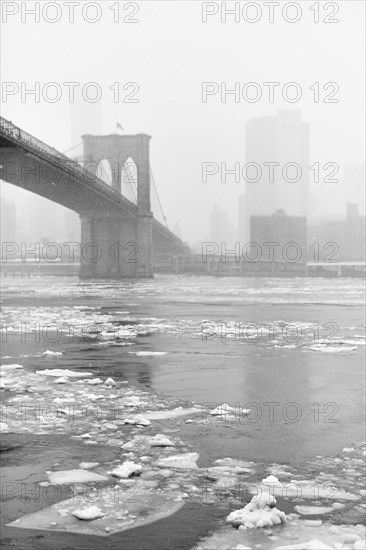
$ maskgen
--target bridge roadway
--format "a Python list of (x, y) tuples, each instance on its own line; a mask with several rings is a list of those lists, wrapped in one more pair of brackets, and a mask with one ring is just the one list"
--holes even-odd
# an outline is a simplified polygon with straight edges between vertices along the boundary
[[(159, 262), (174, 263), (179, 258), (191, 254), (188, 246), (161, 223), (154, 219), (150, 207), (150, 191), (149, 136), (145, 134), (130, 135), (84, 136), (84, 157), (88, 159), (91, 168), (85, 168), (0, 116), (0, 177), (5, 181), (38, 194), (78, 213), (81, 219), (82, 244), (96, 242), (101, 251), (101, 257), (82, 260), (80, 271), (80, 277), (153, 277), (153, 254), (159, 256)], [(136, 164), (138, 172), (137, 206), (120, 193), (120, 184), (113, 188), (96, 176), (99, 155), (109, 156), (107, 151), (117, 152), (120, 168), (117, 176), (121, 178), (121, 168), (126, 158), (132, 157)], [(136, 250), (136, 261), (125, 262), (125, 254), (116, 254), (115, 243), (122, 249), (130, 243), (134, 243)], [(98, 153), (102, 143), (104, 151)]]

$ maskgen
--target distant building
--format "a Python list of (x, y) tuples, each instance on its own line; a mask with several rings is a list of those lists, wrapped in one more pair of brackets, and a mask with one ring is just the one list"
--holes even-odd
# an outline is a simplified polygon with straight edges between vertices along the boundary
[(250, 221), (250, 231), (251, 257), (254, 259), (258, 258), (262, 261), (267, 262), (304, 263), (307, 261), (307, 218), (287, 215), (283, 209), (269, 216), (265, 215), (259, 215), (251, 216)]
[(365, 172), (365, 163), (354, 163), (349, 165), (345, 166), (344, 171), (344, 178), (345, 200), (350, 201), (357, 204), (361, 215), (365, 215), (365, 191), (366, 187)]
[(247, 244), (248, 240), (247, 239), (247, 235), (245, 234), (246, 218), (246, 198), (245, 194), (238, 196), (238, 237), (239, 241), (242, 246), (246, 244)]
[(345, 262), (360, 261), (365, 261), (366, 257), (365, 249), (366, 243), (365, 237), (366, 221), (365, 216), (359, 216), (358, 204), (349, 202), (346, 205), (346, 217), (342, 219), (322, 219), (315, 223), (311, 223), (308, 228), (309, 256), (309, 261), (314, 261), (315, 250), (319, 249), (319, 261), (323, 261), (327, 262), (336, 260)]
[(16, 206), (14, 202), (8, 201), (1, 197), (1, 232), (0, 236), (1, 238), (1, 242), (12, 242), (16, 241), (17, 237), (17, 229), (16, 210)]
[(249, 242), (250, 226), (250, 220), (252, 216), (270, 216), (280, 209), (284, 209), (288, 216), (306, 218), (308, 214), (309, 184), (309, 125), (301, 120), (301, 113), (297, 111), (279, 111), (277, 116), (266, 116), (248, 121), (246, 128), (246, 181), (245, 206), (245, 216), (241, 215), (239, 232), (243, 241)]
[(227, 243), (231, 243), (232, 237), (231, 225), (230, 224), (227, 212), (221, 209), (215, 204), (210, 216), (210, 240), (213, 242), (220, 243), (224, 242)]
[(365, 220), (365, 216), (360, 216), (358, 210), (358, 204), (347, 203), (345, 237), (345, 261), (360, 261), (365, 260), (365, 237), (366, 231)]

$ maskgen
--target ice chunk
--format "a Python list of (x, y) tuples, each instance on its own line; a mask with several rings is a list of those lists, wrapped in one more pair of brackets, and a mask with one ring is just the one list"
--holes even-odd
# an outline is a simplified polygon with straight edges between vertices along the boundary
[(198, 469), (196, 462), (199, 457), (199, 453), (185, 453), (187, 454), (169, 456), (160, 460), (156, 463), (158, 467), (164, 468), (183, 469)]
[(230, 513), (226, 519), (227, 523), (237, 527), (242, 526), (249, 529), (257, 528), (270, 527), (274, 525), (280, 524), (286, 521), (286, 514), (275, 507), (276, 501), (274, 497), (267, 493), (265, 493), (258, 496), (253, 497), (250, 503), (243, 508)]
[(8, 433), (10, 431), (9, 428), (8, 424), (4, 422), (0, 422), (0, 433)]
[(46, 369), (44, 370), (36, 371), (36, 374), (45, 375), (43, 376), (62, 377), (78, 377), (80, 378), (92, 376), (92, 373), (88, 372), (80, 372), (72, 371), (68, 369)]
[(150, 441), (150, 446), (155, 447), (173, 447), (176, 445), (171, 441), (163, 434), (156, 434)]
[(149, 421), (146, 417), (145, 419), (141, 414), (135, 414), (137, 415), (132, 415), (123, 420), (125, 424), (128, 424), (135, 425), (148, 426), (151, 424), (150, 419)]
[(73, 515), (79, 519), (84, 520), (93, 520), (95, 519), (104, 517), (104, 513), (96, 506), (91, 506), (86, 508), (73, 511), (72, 514)]
[(47, 472), (49, 479), (51, 483), (60, 484), (82, 483), (97, 482), (107, 481), (109, 479), (107, 477), (82, 469), (74, 469), (70, 470), (51, 472)]
[(118, 477), (122, 479), (126, 479), (132, 476), (133, 475), (140, 475), (142, 471), (142, 466), (131, 461), (126, 461), (121, 465), (116, 468), (111, 472), (113, 476)]
[(182, 406), (174, 409), (169, 410), (153, 411), (149, 411), (144, 413), (144, 417), (150, 420), (162, 420), (166, 419), (177, 418), (181, 416), (184, 416), (193, 414), (202, 413), (202, 409), (196, 408), (183, 409)]
[(293, 545), (279, 546), (275, 547), (275, 550), (333, 550), (333, 547), (326, 544), (320, 540), (316, 539), (312, 539), (311, 541), (294, 544)]
[(109, 377), (109, 379), (108, 377), (104, 383), (105, 386), (115, 386), (116, 384), (116, 382), (112, 379), (114, 378)]
[(62, 354), (62, 352), (53, 351), (49, 350), (46, 350), (46, 351), (42, 353), (42, 355), (53, 356), (61, 356)]
[(57, 378), (54, 382), (56, 384), (62, 384), (67, 383), (67, 378), (63, 377), (59, 377), (61, 378)]
[(87, 384), (90, 385), (96, 385), (103, 384), (103, 380), (102, 380), (99, 378), (93, 378), (95, 379), (91, 379), (87, 381)]
[(99, 463), (97, 462), (81, 462), (79, 465), (80, 468), (83, 469), (87, 469), (85, 470), (91, 469), (99, 465)]
[(7, 371), (12, 370), (23, 369), (23, 366), (22, 366), (18, 364), (11, 364), (9, 365), (1, 365), (0, 369), (2, 370), (0, 371)]
[(304, 525), (311, 527), (320, 527), (322, 525), (322, 521), (320, 520), (305, 520), (304, 523)]
[(139, 351), (137, 352), (128, 352), (134, 354), (137, 356), (159, 356), (167, 354), (167, 352), (163, 352), (143, 351)]
[(334, 507), (311, 506), (309, 506), (295, 505), (295, 510), (299, 513), (303, 515), (319, 515), (326, 514), (330, 513), (334, 511)]
[(281, 485), (278, 479), (278, 478), (273, 475), (269, 475), (267, 478), (263, 479), (262, 478), (262, 483), (266, 485), (272, 485), (276, 484), (277, 485)]
[[(323, 498), (335, 500), (341, 500), (354, 501), (360, 498), (356, 495), (340, 490), (334, 487), (326, 486), (323, 488), (310, 481), (303, 481), (305, 482), (298, 483), (292, 482), (284, 487), (280, 485), (273, 484), (269, 490), (269, 485), (258, 485), (255, 489), (247, 488), (251, 494), (257, 494), (258, 490), (262, 492), (270, 491), (275, 496), (286, 498), (299, 498), (300, 494), (302, 499), (309, 499), (314, 500), (316, 494), (316, 498)], [(314, 487), (316, 487), (316, 491), (315, 493)]]
[(246, 415), (250, 413), (250, 409), (243, 409), (239, 407), (232, 407), (225, 403), (223, 403), (223, 404), (210, 411), (209, 414), (215, 416), (231, 415), (238, 414), (246, 414)]

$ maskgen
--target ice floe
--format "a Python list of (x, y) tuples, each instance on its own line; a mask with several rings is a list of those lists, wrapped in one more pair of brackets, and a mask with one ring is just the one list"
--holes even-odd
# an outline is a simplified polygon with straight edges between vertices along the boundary
[(62, 471), (50, 472), (52, 471), (47, 472), (50, 482), (59, 485), (63, 484), (82, 483), (99, 482), (103, 482), (108, 480), (108, 478), (99, 474), (86, 470), (79, 468), (81, 469), (75, 469)]
[(318, 506), (313, 506), (296, 505), (295, 510), (302, 515), (319, 515), (328, 514), (334, 511), (334, 507)]
[(333, 550), (333, 547), (328, 545), (324, 543), (318, 539), (312, 539), (312, 540), (305, 542), (294, 544), (282, 546), (276, 546), (274, 550)]
[(160, 459), (156, 464), (157, 466), (162, 468), (181, 469), (198, 469), (196, 462), (199, 457), (199, 453), (187, 453), (182, 455), (175, 455)]
[(168, 352), (148, 351), (139, 351), (137, 352), (128, 352), (137, 356), (147, 356), (145, 357), (152, 356), (160, 356), (168, 354), (166, 353)]
[(140, 475), (143, 469), (143, 467), (139, 464), (137, 464), (131, 461), (126, 461), (121, 465), (120, 465), (112, 470), (111, 474), (116, 477), (123, 479), (127, 479), (133, 475)]
[(326, 344), (320, 343), (322, 344), (316, 344), (309, 346), (303, 348), (304, 350), (313, 351), (324, 353), (351, 353), (357, 350), (358, 348), (357, 346), (343, 345), (344, 344), (334, 345)]
[(92, 373), (84, 371), (82, 372), (73, 371), (68, 369), (46, 369), (37, 371), (35, 373), (43, 376), (60, 377), (64, 377), (81, 378), (92, 376)]
[(248, 415), (250, 413), (250, 409), (244, 409), (237, 406), (232, 408), (229, 404), (223, 403), (223, 404), (209, 411), (209, 414), (213, 416), (227, 416), (225, 415), (234, 416), (240, 414)]
[(1, 365), (0, 368), (1, 371), (10, 371), (14, 370), (23, 369), (23, 366), (19, 364), (9, 364), (7, 365)]
[(157, 411), (147, 411), (143, 414), (145, 418), (151, 420), (161, 420), (177, 418), (183, 416), (194, 414), (202, 413), (202, 409), (194, 407), (187, 408), (178, 407), (174, 409), (169, 409)]
[(58, 503), (16, 520), (8, 525), (14, 527), (39, 530), (71, 532), (87, 535), (106, 536), (130, 529), (146, 525), (170, 516), (177, 512), (184, 505), (183, 492), (172, 490), (167, 493), (159, 492), (153, 488), (148, 488), (141, 485), (135, 485), (131, 487), (108, 487), (97, 490), (93, 493), (88, 494), (88, 499), (93, 501), (92, 506), (97, 508), (99, 517), (86, 521), (82, 521), (75, 516), (75, 512), (85, 512), (85, 495), (76, 495), (72, 498)]

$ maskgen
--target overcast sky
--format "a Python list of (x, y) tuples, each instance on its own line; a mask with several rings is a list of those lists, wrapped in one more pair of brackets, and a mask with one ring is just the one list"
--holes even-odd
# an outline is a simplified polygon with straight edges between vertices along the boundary
[[(63, 2), (59, 2), (61, 19), (53, 24), (42, 19), (38, 24), (30, 14), (22, 24), (20, 11), (2, 24), (2, 80), (31, 88), (39, 81), (41, 88), (50, 81), (58, 83), (62, 91), (62, 98), (54, 104), (41, 98), (37, 104), (30, 95), (22, 103), (20, 92), (6, 98), (2, 95), (2, 116), (63, 152), (80, 142), (78, 134), (83, 132), (110, 133), (115, 131), (116, 120), (130, 133), (142, 131), (151, 134), (151, 163), (163, 206), (171, 228), (178, 221), (185, 239), (191, 242), (208, 236), (209, 213), (215, 202), (226, 208), (236, 223), (237, 197), (244, 192), (244, 183), (201, 183), (201, 162), (245, 162), (245, 123), (253, 117), (276, 114), (279, 109), (298, 109), (311, 127), (311, 162), (336, 162), (342, 167), (351, 162), (363, 160), (364, 142), (364, 1), (347, 1), (330, 4), (339, 6), (338, 23), (326, 24), (322, 21), (332, 10), (324, 11), (324, 3), (320, 3), (320, 23), (314, 23), (314, 12), (309, 9), (313, 2), (301, 1), (302, 15), (297, 24), (283, 21), (280, 4), (273, 23), (268, 23), (268, 9), (259, 1), (263, 16), (257, 23), (235, 22), (232, 15), (225, 24), (220, 21), (220, 13), (209, 17), (207, 23), (202, 23), (202, 3), (197, 1), (149, 2), (121, 3), (120, 23), (113, 22), (114, 12), (109, 8), (117, 2), (100, 1), (101, 18), (94, 24), (83, 20), (80, 6), (75, 6), (75, 23), (69, 23), (69, 12)], [(234, 102), (231, 95), (224, 104), (218, 93), (202, 103), (202, 82), (226, 82), (228, 89), (239, 83), (257, 82), (263, 88), (263, 98), (256, 103)], [(321, 98), (325, 95), (322, 85), (333, 81), (339, 85), (338, 103), (314, 103), (314, 92), (308, 88), (319, 81)], [(298, 82), (303, 92), (301, 100), (293, 105), (281, 97), (282, 85), (292, 81)], [(80, 89), (89, 82), (97, 82), (102, 92), (101, 101), (92, 105), (82, 99)], [(122, 90), (127, 82), (138, 83), (137, 103), (123, 103), (122, 98), (133, 89)], [(269, 103), (264, 82), (279, 82), (274, 103)], [(81, 86), (75, 89), (76, 104), (71, 106), (65, 82), (79, 82)], [(122, 100), (115, 103), (110, 85), (120, 82)], [(138, 6), (138, 12), (130, 17), (137, 19), (139, 23), (127, 23), (122, 21), (134, 8), (133, 3)], [(96, 12), (91, 8), (88, 14), (92, 19)], [(50, 8), (49, 18), (56, 17)], [(29, 6), (35, 2), (18, 2)], [(8, 185), (5, 196), (10, 196)], [(229, 8), (235, 3), (227, 2)]]

